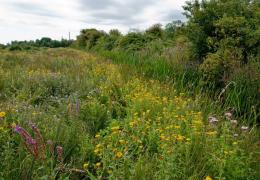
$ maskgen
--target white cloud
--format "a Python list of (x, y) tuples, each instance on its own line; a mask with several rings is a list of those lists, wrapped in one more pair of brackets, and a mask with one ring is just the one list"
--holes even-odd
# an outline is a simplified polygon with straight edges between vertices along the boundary
[(73, 1), (67, 0), (0, 0), (0, 43), (6, 43), (15, 40), (32, 40), (43, 37), (50, 37), (54, 39), (67, 38), (69, 31), (74, 39), (81, 29), (93, 27), (99, 29), (108, 30), (113, 28), (117, 28), (126, 33), (131, 28), (137, 28), (144, 29), (153, 24), (158, 22), (165, 23), (175, 19), (184, 19), (181, 15), (182, 10), (181, 6), (184, 5), (185, 0), (166, 0), (162, 1), (154, 0), (93, 0), (75, 0)]

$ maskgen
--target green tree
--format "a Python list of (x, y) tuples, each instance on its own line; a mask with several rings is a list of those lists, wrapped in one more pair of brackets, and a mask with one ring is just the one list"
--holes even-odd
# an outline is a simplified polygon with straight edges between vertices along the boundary
[(167, 24), (165, 27), (165, 34), (167, 39), (171, 38), (175, 38), (173, 37), (175, 36), (178, 29), (184, 25), (181, 20), (176, 20), (178, 21), (172, 21), (172, 22)]
[(187, 35), (194, 45), (194, 52), (197, 56), (198, 59), (202, 60), (208, 53), (212, 53), (217, 51), (221, 46), (226, 46), (227, 44), (230, 46), (240, 47), (244, 49), (243, 56), (244, 54), (243, 60), (247, 59), (248, 53), (256, 52), (254, 48), (260, 45), (256, 43), (260, 41), (258, 36), (256, 41), (252, 39), (253, 35), (260, 34), (255, 32), (259, 30), (259, 3), (254, 0), (210, 0), (208, 1), (204, 0), (200, 1), (196, 0), (194, 1), (188, 1), (184, 7), (185, 13), (184, 13), (188, 19), (187, 28)]
[(155, 24), (153, 25), (146, 30), (145, 33), (150, 39), (161, 39), (163, 36), (163, 32), (162, 25), (160, 24)]
[(85, 48), (89, 49), (93, 48), (96, 45), (99, 38), (101, 38), (101, 37), (106, 35), (107, 34), (103, 31), (99, 31), (95, 29), (83, 29), (80, 34), (77, 38), (77, 42), (80, 47), (87, 47)]

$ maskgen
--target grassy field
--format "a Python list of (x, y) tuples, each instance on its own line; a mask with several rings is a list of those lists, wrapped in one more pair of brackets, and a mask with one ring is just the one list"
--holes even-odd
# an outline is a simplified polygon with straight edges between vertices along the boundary
[(0, 51), (0, 166), (0, 179), (164, 179), (188, 179), (192, 180), (231, 179), (259, 179), (259, 136), (258, 129), (253, 126), (249, 127), (233, 118), (232, 113), (226, 112), (214, 103), (199, 94), (192, 96), (178, 90), (171, 84), (143, 76), (129, 65), (114, 64), (108, 60), (96, 57), (78, 50), (66, 49), (44, 49), (46, 50), (21, 52)]

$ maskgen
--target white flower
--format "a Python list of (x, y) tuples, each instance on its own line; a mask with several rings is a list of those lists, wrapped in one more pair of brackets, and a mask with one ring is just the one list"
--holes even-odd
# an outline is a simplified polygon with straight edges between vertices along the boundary
[(233, 135), (235, 138), (238, 137), (238, 134), (233, 134)]
[(236, 127), (238, 123), (237, 120), (230, 120), (231, 125), (234, 127)]
[(232, 117), (232, 113), (230, 112), (226, 112), (225, 114), (226, 118), (230, 119)]
[(218, 119), (216, 117), (210, 116), (208, 118), (210, 124), (217, 124), (218, 123)]
[(246, 126), (242, 126), (241, 129), (243, 131), (247, 131), (248, 129), (248, 127)]

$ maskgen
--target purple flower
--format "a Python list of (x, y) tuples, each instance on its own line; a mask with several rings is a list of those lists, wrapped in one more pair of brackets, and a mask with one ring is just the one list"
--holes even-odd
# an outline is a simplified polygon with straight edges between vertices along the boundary
[(35, 123), (29, 122), (29, 127), (30, 125), (33, 130), (37, 129), (37, 127)]
[(30, 145), (36, 145), (37, 141), (36, 143), (36, 140), (32, 139), (34, 138), (29, 137), (26, 139), (26, 143)]
[(14, 129), (14, 131), (20, 134), (21, 132), (22, 134), (23, 128), (21, 126), (17, 125), (16, 126)]
[(78, 99), (76, 99), (76, 113), (79, 113), (80, 108), (80, 104)]

